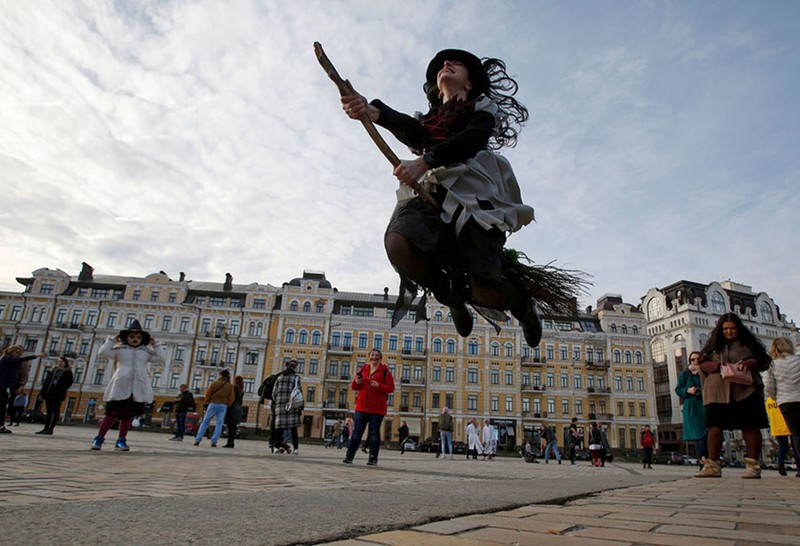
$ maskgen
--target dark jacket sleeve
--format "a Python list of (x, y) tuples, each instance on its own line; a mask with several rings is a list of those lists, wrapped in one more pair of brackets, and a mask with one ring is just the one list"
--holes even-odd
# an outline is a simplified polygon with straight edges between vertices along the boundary
[(371, 104), (380, 110), (380, 115), (376, 123), (390, 131), (399, 140), (408, 146), (418, 155), (422, 155), (423, 151), (432, 152), (434, 159), (431, 168), (461, 163), (473, 157), (480, 151), (486, 148), (493, 131), (495, 123), (494, 117), (487, 112), (474, 112), (464, 128), (446, 140), (426, 147), (425, 142), (425, 133), (422, 123), (409, 115), (397, 112), (378, 100), (374, 100)]

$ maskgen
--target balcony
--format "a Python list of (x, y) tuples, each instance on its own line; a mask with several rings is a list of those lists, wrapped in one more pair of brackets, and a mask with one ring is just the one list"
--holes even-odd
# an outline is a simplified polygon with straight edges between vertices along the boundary
[(588, 417), (590, 421), (598, 420), (599, 421), (610, 421), (614, 419), (614, 415), (607, 413), (589, 413)]
[(55, 327), (61, 329), (71, 329), (75, 330), (84, 331), (84, 325), (77, 322), (56, 322)]
[(405, 413), (409, 412), (409, 406), (400, 406), (399, 410), (401, 413)]
[(329, 343), (327, 347), (329, 353), (336, 354), (351, 354), (355, 351), (352, 345), (334, 345)]
[(348, 382), (351, 380), (349, 374), (333, 374), (329, 373), (325, 376), (328, 381), (333, 381), (337, 382), (341, 381)]
[(588, 360), (584, 363), (587, 369), (605, 369), (609, 368), (610, 364), (610, 360), (606, 360), (596, 361)]
[(195, 361), (195, 365), (202, 368), (209, 369), (221, 368), (224, 367), (224, 363), (221, 361), (211, 361), (204, 359), (198, 359)]
[(427, 350), (422, 350), (420, 351), (408, 349), (403, 349), (401, 353), (403, 358), (415, 360), (425, 360), (427, 356)]
[(532, 367), (539, 366), (546, 363), (546, 358), (539, 357), (535, 357), (530, 355), (523, 355), (520, 359), (521, 366), (528, 366)]
[(523, 384), (521, 388), (523, 393), (540, 392), (544, 391), (548, 388), (543, 385), (537, 385)]
[(587, 387), (587, 394), (595, 396), (608, 396), (611, 392), (611, 387)]
[(418, 386), (419, 387), (424, 386), (426, 382), (424, 378), (411, 378), (405, 377), (400, 380), (401, 385), (406, 385), (410, 387)]

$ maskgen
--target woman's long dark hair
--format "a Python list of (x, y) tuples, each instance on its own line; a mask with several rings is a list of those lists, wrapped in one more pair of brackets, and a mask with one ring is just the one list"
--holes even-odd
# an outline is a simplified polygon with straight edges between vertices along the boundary
[(518, 85), (514, 78), (508, 75), (505, 64), (502, 60), (494, 58), (483, 58), (482, 64), (489, 80), (489, 86), (486, 96), (498, 105), (502, 115), (495, 133), (489, 143), (489, 148), (496, 150), (506, 146), (511, 147), (516, 146), (517, 136), (522, 127), (529, 118), (529, 113), (526, 107), (514, 98), (518, 90)]
[(763, 344), (743, 323), (739, 316), (734, 313), (726, 313), (721, 316), (709, 336), (709, 338), (701, 352), (701, 361), (709, 359), (714, 352), (720, 352), (724, 347), (727, 341), (723, 334), (723, 323), (730, 322), (734, 323), (737, 329), (738, 338), (744, 345), (750, 349), (754, 357), (759, 363), (762, 368), (768, 365), (771, 360)]

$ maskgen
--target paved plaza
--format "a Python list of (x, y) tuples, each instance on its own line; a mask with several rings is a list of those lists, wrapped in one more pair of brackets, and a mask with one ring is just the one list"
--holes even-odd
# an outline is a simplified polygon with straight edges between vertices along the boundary
[(236, 544), (251, 545), (332, 543), (341, 545), (600, 544), (800, 544), (800, 478), (765, 471), (763, 480), (740, 480), (741, 470), (726, 470), (721, 480), (691, 480), (694, 469), (687, 466), (659, 466), (647, 471), (637, 464), (613, 463), (599, 470), (587, 464), (527, 464), (517, 458), (500, 458), (494, 461), (466, 460), (463, 455), (451, 460), (434, 459), (431, 454), (383, 450), (378, 467), (366, 467), (366, 456), (359, 452), (352, 466), (342, 464), (343, 451), (302, 444), (299, 456), (269, 455), (266, 442), (255, 440), (238, 441), (235, 449), (211, 448), (208, 439), (196, 448), (191, 441), (170, 442), (166, 433), (132, 431), (129, 436), (130, 453), (114, 452), (112, 430), (102, 452), (88, 450), (96, 428), (73, 426), (58, 427), (53, 437), (34, 435), (40, 425), (23, 424), (0, 438), (0, 508), (1, 544)]

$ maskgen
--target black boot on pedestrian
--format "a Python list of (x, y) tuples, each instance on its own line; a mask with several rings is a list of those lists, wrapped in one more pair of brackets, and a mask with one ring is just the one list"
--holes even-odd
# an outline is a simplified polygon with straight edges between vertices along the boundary
[(784, 463), (780, 463), (777, 468), (778, 472), (781, 476), (786, 476), (787, 474), (787, 472)]

